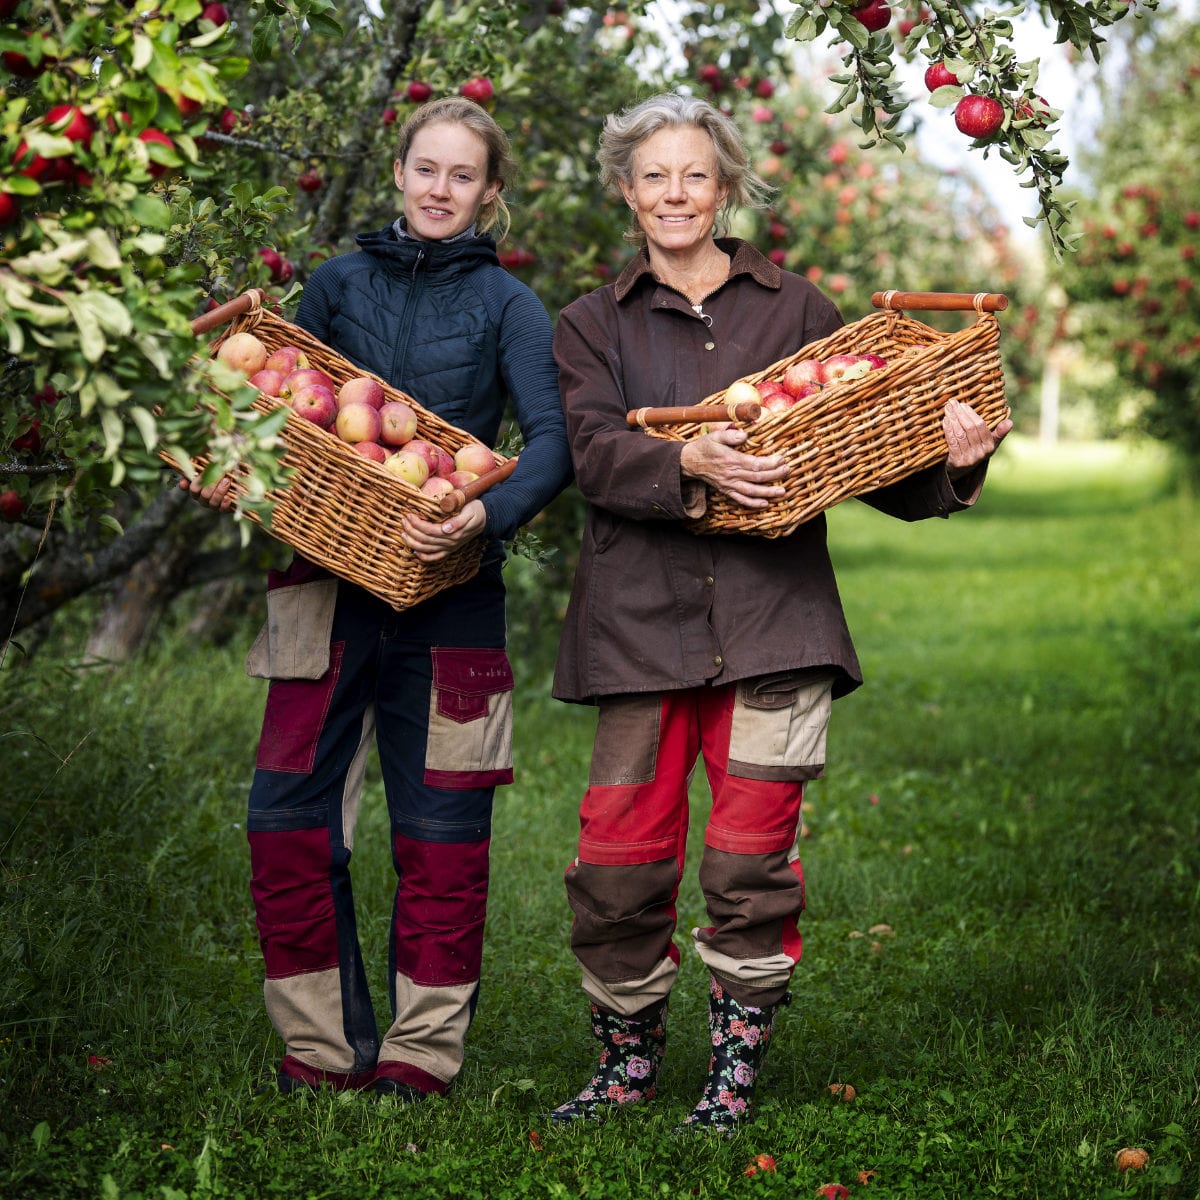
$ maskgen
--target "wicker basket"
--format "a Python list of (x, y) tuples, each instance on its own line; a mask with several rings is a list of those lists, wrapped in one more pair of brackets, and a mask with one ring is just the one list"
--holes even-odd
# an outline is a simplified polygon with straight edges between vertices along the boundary
[[(872, 302), (881, 309), (744, 379), (751, 383), (780, 379), (792, 363), (809, 358), (824, 359), (836, 354), (879, 354), (888, 364), (857, 380), (835, 384), (781, 412), (764, 413), (746, 426), (749, 436), (742, 448), (746, 453), (783, 455), (792, 470), (782, 483), (788, 493), (763, 509), (748, 509), (709, 487), (706, 513), (686, 524), (697, 533), (739, 533), (770, 537), (787, 536), (805, 521), (845, 499), (890, 484), (943, 460), (947, 454), (941, 419), (946, 400), (957, 399), (971, 405), (991, 429), (1008, 416), (999, 353), (999, 326), (994, 312), (1007, 306), (1006, 296), (981, 294), (884, 292), (875, 294)], [(729, 419), (721, 391), (691, 409), (636, 409), (628, 418), (653, 436), (688, 441), (704, 433), (703, 420)], [(974, 309), (978, 319), (962, 330), (945, 334), (903, 314), (902, 308), (933, 310)]]
[[(507, 475), (517, 461), (494, 453), (497, 469), (441, 501), (418, 492), (357, 452), (333, 434), (289, 412), (281, 437), (286, 447), (282, 462), (293, 470), (286, 488), (275, 495), (268, 532), (313, 562), (373, 593), (398, 610), (408, 608), (446, 588), (471, 578), (479, 569), (484, 540), (475, 538), (436, 564), (421, 563), (399, 537), (401, 515), (414, 514), (435, 521)], [(198, 334), (230, 324), (210, 345), (213, 352), (233, 333), (250, 330), (271, 351), (288, 344), (300, 347), (312, 365), (328, 373), (338, 385), (353, 377), (371, 374), (354, 366), (301, 328), (262, 307), (262, 293), (254, 289), (197, 319), (192, 326)], [(413, 398), (382, 381), (388, 400), (403, 400), (418, 414), (417, 435), (453, 453), (474, 438), (421, 406)], [(253, 405), (266, 413), (286, 403), (263, 395)], [(206, 460), (198, 458), (193, 465), (202, 470)]]

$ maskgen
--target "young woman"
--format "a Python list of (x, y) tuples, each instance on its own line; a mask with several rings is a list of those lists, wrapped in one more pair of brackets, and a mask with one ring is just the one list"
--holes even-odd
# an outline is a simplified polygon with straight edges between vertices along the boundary
[[(403, 215), (382, 231), (358, 235), (358, 250), (321, 263), (307, 283), (296, 322), (356, 365), (377, 374), (490, 446), (510, 400), (525, 442), (514, 474), (443, 522), (406, 517), (402, 537), (421, 561), (436, 562), (467, 538), (488, 539), (478, 575), (402, 612), (299, 558), (268, 582), (274, 640), (321, 651), (315, 678), (287, 678), (269, 664), (270, 685), (248, 815), (253, 897), (265, 963), (267, 1011), (286, 1048), (278, 1073), (278, 1087), (367, 1088), (408, 1100), (446, 1091), (462, 1065), (466, 1035), (478, 994), (487, 890), (490, 825), (494, 787), (511, 781), (511, 669), (506, 655), (502, 544), (563, 488), (571, 477), (548, 315), (535, 295), (501, 268), (487, 230), (506, 221), (502, 192), (514, 172), (509, 145), (497, 122), (473, 102), (454, 97), (422, 105), (401, 129), (393, 176), (403, 196)], [(349, 867), (364, 763), (372, 737), (377, 745), (389, 810), (392, 852), (398, 880), (388, 939), (392, 1024), (379, 1038), (358, 938)], [(195, 491), (216, 508), (228, 503), (225, 483)]]
[[(679, 970), (675, 906), (688, 828), (688, 780), (700, 755), (714, 795), (699, 873), (710, 922), (691, 935), (709, 977), (711, 1064), (702, 1095), (683, 1127), (731, 1132), (747, 1114), (778, 1006), (784, 1002), (801, 947), (798, 920), (805, 901), (797, 838), (804, 782), (823, 773), (830, 702), (862, 682), (827, 552), (825, 518), (812, 519), (786, 539), (694, 535), (681, 522), (703, 514), (707, 485), (752, 508), (783, 494), (784, 460), (743, 453), (744, 431), (730, 428), (679, 444), (629, 428), (625, 414), (636, 407), (693, 403), (842, 326), (837, 307), (803, 277), (780, 270), (744, 241), (717, 235), (729, 211), (766, 196), (733, 123), (704, 100), (661, 94), (607, 120), (601, 136), (601, 177), (633, 212), (632, 236), (642, 249), (616, 281), (569, 305), (559, 317), (555, 347), (576, 479), (590, 507), (553, 689), (559, 699), (598, 704), (599, 712), (577, 857), (566, 873), (573, 942), (601, 1051), (599, 1069), (581, 1093), (551, 1114), (555, 1122), (597, 1117), (613, 1107), (653, 1097), (665, 1040), (667, 1000)], [(983, 482), (986, 461), (1011, 424), (990, 431), (970, 407), (951, 401), (945, 411), (946, 461), (864, 500), (906, 520), (946, 514), (973, 505)]]

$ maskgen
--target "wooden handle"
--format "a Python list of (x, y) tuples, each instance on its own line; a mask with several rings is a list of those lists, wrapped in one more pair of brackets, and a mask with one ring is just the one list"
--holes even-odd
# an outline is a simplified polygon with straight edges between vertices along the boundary
[(251, 289), (192, 320), (193, 334), (199, 335), (210, 331), (228, 322), (234, 318), (250, 310), (256, 302), (261, 304), (264, 294), (261, 289)]
[(632, 427), (662, 426), (688, 422), (721, 421), (733, 419), (740, 422), (751, 423), (761, 415), (761, 405), (750, 401), (744, 401), (734, 406), (732, 416), (727, 406), (714, 404), (657, 408), (641, 408), (627, 412), (627, 422)]
[(1008, 305), (1008, 297), (1002, 294), (982, 293), (947, 293), (925, 292), (885, 291), (872, 294), (872, 305), (879, 309), (940, 311), (969, 310), (974, 309), (980, 312), (993, 312), (1005, 310)]
[(450, 514), (460, 511), (469, 501), (477, 498), (493, 486), (510, 476), (519, 460), (515, 455), (493, 470), (441, 497), (440, 504), (443, 512)]

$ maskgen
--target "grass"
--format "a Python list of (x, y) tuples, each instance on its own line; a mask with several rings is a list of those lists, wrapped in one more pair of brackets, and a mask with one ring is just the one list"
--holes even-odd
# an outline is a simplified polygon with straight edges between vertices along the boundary
[[(1009, 439), (975, 512), (906, 527), (855, 504), (831, 512), (831, 543), (868, 685), (835, 706), (827, 777), (809, 789), (804, 957), (763, 1078), (757, 1120), (734, 1140), (676, 1140), (669, 1131), (695, 1100), (706, 1063), (703, 971), (686, 946), (659, 1104), (598, 1127), (551, 1131), (543, 1113), (579, 1088), (594, 1061), (560, 879), (573, 848), (593, 715), (552, 701), (542, 678), (520, 681), (516, 785), (498, 794), (483, 993), (463, 1073), (452, 1095), (413, 1109), (332, 1094), (286, 1099), (260, 1089), (280, 1053), (260, 1004), (261, 970), (249, 901), (243, 813), (263, 692), (240, 674), (240, 652), (167, 642), (139, 664), (109, 672), (70, 667), (68, 649), (0, 674), (0, 1147), (0, 1194), (9, 1197), (488, 1197), (811, 1196), (822, 1183), (843, 1182), (856, 1197), (1197, 1197), (1200, 1075), (1200, 819), (1195, 714), (1200, 706), (1200, 519), (1155, 457), (1110, 446), (1046, 449)], [(377, 996), (387, 995), (379, 944), (391, 902), (385, 816), (377, 776), (372, 774), (357, 843), (356, 884)], [(1123, 1145), (1149, 1149), (1147, 1169), (1118, 1175), (1112, 1158)], [(693, 870), (679, 902), (681, 930), (703, 916)], [(707, 794), (696, 782), (694, 840), (701, 836)], [(858, 1097), (842, 1103), (826, 1087), (848, 1080)], [(743, 1171), (765, 1153), (775, 1170)]]

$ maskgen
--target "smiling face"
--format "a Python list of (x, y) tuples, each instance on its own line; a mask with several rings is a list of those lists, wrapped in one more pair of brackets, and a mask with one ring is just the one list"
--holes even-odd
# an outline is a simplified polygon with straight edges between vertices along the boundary
[(406, 159), (395, 164), (395, 181), (403, 196), (407, 231), (421, 240), (443, 240), (462, 232), (473, 224), (482, 205), (494, 198), (500, 190), (500, 182), (487, 180), (487, 146), (476, 133), (456, 122), (434, 122), (419, 130), (413, 138)]
[(675, 257), (704, 249), (712, 235), (717, 213), (729, 190), (718, 180), (717, 159), (711, 139), (703, 129), (695, 126), (663, 127), (639, 145), (633, 155), (632, 182), (620, 184), (626, 200), (634, 209), (639, 224), (646, 236), (651, 257), (657, 252)]

